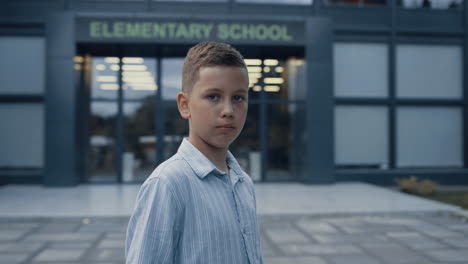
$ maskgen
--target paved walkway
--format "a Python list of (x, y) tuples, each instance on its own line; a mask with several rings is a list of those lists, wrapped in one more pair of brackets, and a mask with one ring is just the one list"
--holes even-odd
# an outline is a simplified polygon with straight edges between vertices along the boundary
[[(257, 193), (263, 252), (266, 264), (342, 264), (425, 264), (468, 263), (468, 222), (459, 208), (417, 198), (386, 189), (365, 184), (353, 184), (322, 186), (310, 186), (298, 184), (257, 184)], [(138, 186), (81, 186), (73, 188), (55, 188), (7, 186), (0, 188), (0, 264), (43, 264), (47, 263), (78, 264), (99, 264), (124, 263), (124, 248), (125, 230)]]

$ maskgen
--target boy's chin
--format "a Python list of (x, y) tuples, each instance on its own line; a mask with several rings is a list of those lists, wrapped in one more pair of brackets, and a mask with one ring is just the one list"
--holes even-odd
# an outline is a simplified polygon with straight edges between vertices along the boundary
[(230, 145), (234, 140), (235, 139), (227, 138), (212, 138), (212, 139), (207, 141), (207, 142), (211, 147), (219, 149), (228, 149)]

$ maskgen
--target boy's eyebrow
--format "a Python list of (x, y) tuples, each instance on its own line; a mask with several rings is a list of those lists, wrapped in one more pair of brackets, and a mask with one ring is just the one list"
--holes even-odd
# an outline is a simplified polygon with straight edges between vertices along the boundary
[[(223, 92), (224, 90), (219, 88), (213, 87), (215, 88), (210, 88), (206, 90), (205, 89), (205, 93), (214, 92)], [(244, 88), (240, 88), (234, 91), (235, 92), (243, 92), (248, 93), (248, 90)]]

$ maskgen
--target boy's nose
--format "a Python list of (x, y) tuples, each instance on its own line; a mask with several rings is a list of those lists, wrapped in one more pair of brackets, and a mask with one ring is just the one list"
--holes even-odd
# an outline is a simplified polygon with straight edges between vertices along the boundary
[(223, 104), (222, 114), (223, 118), (225, 116), (232, 116), (234, 111), (232, 102), (229, 101)]

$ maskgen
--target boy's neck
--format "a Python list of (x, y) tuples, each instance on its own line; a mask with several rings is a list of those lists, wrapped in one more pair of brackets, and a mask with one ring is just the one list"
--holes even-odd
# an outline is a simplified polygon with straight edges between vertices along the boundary
[(210, 145), (205, 142), (204, 143), (202, 139), (195, 140), (189, 136), (188, 141), (195, 147), (203, 154), (214, 164), (217, 169), (224, 172), (228, 172), (228, 169), (226, 161), (227, 152), (227, 148), (217, 148)]

